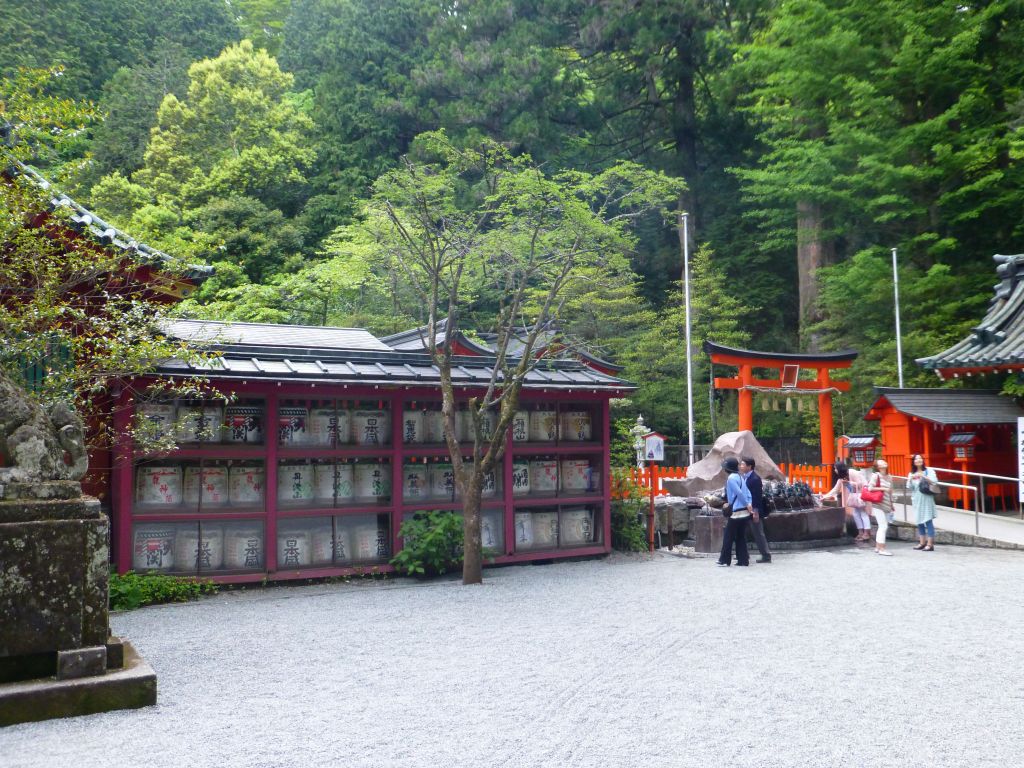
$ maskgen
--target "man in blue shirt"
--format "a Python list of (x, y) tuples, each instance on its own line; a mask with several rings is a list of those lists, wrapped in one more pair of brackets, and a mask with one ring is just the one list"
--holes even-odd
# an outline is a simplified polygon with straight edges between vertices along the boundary
[(754, 513), (750, 491), (739, 472), (739, 461), (733, 456), (722, 461), (722, 468), (729, 473), (726, 484), (726, 503), (723, 513), (728, 519), (723, 538), (723, 545), (717, 565), (726, 567), (731, 564), (732, 549), (735, 544), (737, 562), (739, 566), (749, 566), (749, 554), (746, 541), (747, 526)]

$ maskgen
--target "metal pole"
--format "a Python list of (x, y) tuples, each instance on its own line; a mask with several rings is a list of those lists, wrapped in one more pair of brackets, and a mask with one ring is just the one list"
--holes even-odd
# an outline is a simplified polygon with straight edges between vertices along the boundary
[(695, 448), (692, 388), (691, 319), (689, 261), (688, 234), (688, 213), (682, 213), (683, 240), (684, 254), (684, 287), (685, 321), (686, 364), (687, 386), (688, 448), (688, 465), (693, 463)]
[(891, 248), (894, 289), (894, 294), (896, 341), (897, 353), (898, 379), (898, 384), (900, 389), (904, 388), (902, 354), (901, 335), (900, 316), (899, 293), (897, 262), (897, 248)]

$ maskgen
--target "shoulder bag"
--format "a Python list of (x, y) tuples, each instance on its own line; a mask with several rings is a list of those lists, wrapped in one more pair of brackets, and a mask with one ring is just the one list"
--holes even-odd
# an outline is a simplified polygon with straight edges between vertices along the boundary
[[(863, 501), (874, 504), (875, 503), (881, 503), (884, 498), (884, 492), (880, 486), (880, 480), (879, 485), (862, 490), (860, 496)], [(875, 476), (874, 480), (878, 480), (877, 476)]]

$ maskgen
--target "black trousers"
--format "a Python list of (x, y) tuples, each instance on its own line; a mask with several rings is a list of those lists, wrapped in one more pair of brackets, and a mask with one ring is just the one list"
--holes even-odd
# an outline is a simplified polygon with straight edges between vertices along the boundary
[(728, 518), (723, 537), (723, 544), (719, 560), (720, 563), (731, 564), (732, 549), (735, 548), (738, 565), (745, 566), (749, 565), (749, 555), (746, 537), (748, 525), (751, 519), (749, 515), (738, 518), (734, 516)]

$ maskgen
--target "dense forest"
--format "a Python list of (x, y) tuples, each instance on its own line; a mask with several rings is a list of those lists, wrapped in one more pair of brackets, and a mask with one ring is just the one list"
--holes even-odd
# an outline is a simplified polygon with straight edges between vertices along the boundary
[[(138, 0), (5, 0), (0, 20), (0, 102), (26, 90), (87, 102), (89, 118), (57, 154), (40, 153), (34, 164), (81, 202), (152, 246), (217, 271), (178, 311), (190, 317), (366, 327), (381, 335), (421, 323), (423, 308), (396, 273), (379, 268), (356, 234), (375, 180), (395, 168), (426, 132), (441, 131), (458, 147), (494, 140), (553, 175), (575, 171), (595, 173), (626, 160), (686, 182), (677, 207), (689, 213), (694, 339), (780, 350), (858, 348), (851, 394), (838, 399), (838, 429), (851, 431), (869, 404), (872, 386), (897, 383), (890, 251), (898, 248), (906, 383), (931, 386), (939, 383), (910, 362), (955, 342), (984, 312), (994, 278), (991, 255), (1024, 251), (1024, 6), (1017, 0), (947, 3), (919, 0), (465, 0), (456, 4), (426, 0), (167, 0), (158, 6)], [(650, 425), (685, 440), (685, 404), (681, 233), (672, 219), (653, 216), (639, 223), (630, 257), (594, 281), (580, 281), (560, 312), (563, 332), (593, 353), (625, 365), (624, 376), (642, 385), (620, 416), (642, 412)], [(698, 443), (735, 424), (735, 405), (709, 391), (709, 364), (700, 352), (695, 360)], [(764, 434), (815, 435), (815, 414), (782, 408), (758, 416)], [(464, 326), (487, 332), (497, 297), (481, 293), (465, 309)]]

